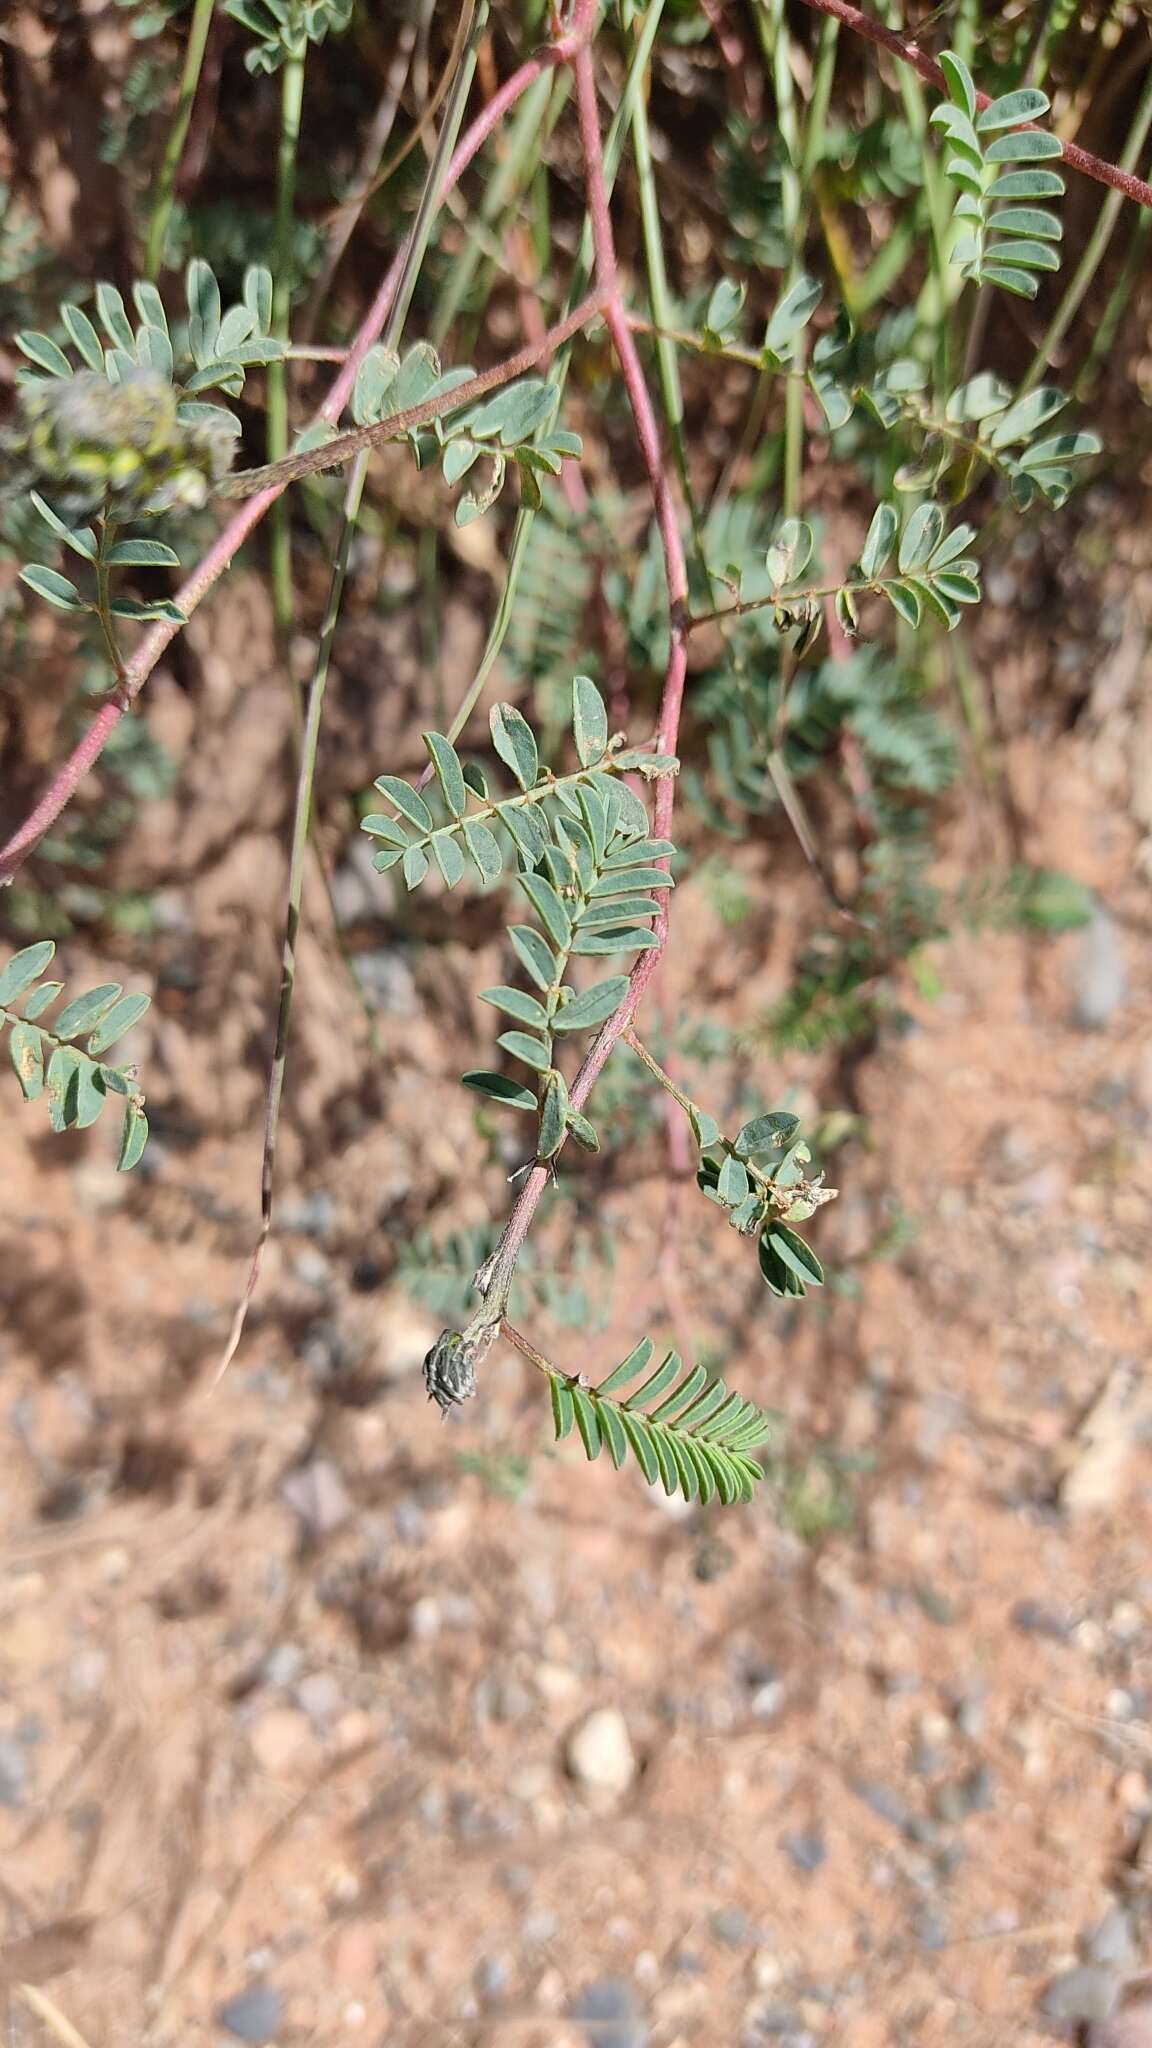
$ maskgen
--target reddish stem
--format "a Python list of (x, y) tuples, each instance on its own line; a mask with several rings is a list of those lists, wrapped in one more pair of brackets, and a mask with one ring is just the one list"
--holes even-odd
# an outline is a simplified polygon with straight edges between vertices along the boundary
[[(0, 886), (8, 883), (72, 798), (81, 781), (98, 760), (110, 736), (182, 626), (172, 621), (158, 621), (145, 635), (126, 669), (115, 699), (104, 704), (27, 819), (0, 849)], [(561, 63), (569, 63), (590, 38), (595, 25), (597, 0), (576, 0), (569, 28), (515, 71), (488, 103), (462, 137), (446, 171), (441, 196), (452, 189), (498, 124), (538, 76)], [(176, 603), (190, 616), (285, 487), (282, 483), (259, 492), (240, 507), (177, 594)], [(316, 418), (335, 422), (351, 395), (359, 365), (379, 334), (391, 308), (406, 254), (406, 243), (397, 252)]]
[[(605, 179), (591, 53), (584, 45), (575, 55), (575, 72), (588, 212), (592, 227), (597, 281), (603, 295), (603, 311), (630, 403), (654, 505), (662, 546), (669, 605), (670, 648), (658, 721), (658, 750), (675, 754), (687, 666), (687, 568), (670, 480), (662, 451), (657, 420), (619, 290), (615, 250)], [(657, 946), (642, 953), (631, 973), (625, 1000), (600, 1031), (571, 1086), (570, 1097), (574, 1109), (581, 1110), (616, 1044), (629, 1027), (662, 958), (669, 934), (665, 892), (661, 892), (661, 908), (653, 925)], [(534, 1164), (513, 1207), (500, 1246), (500, 1265), (506, 1270), (519, 1253), (548, 1180), (551, 1168)], [(657, 836), (668, 837), (675, 803), (675, 778), (668, 775), (657, 780), (653, 826)]]
[[(845, 0), (807, 0), (808, 5), (838, 21), (915, 69), (924, 80), (947, 94), (947, 82), (939, 64), (919, 48), (915, 40), (890, 29)], [(1111, 187), (1139, 205), (1152, 208), (1152, 185), (1118, 166), (1095, 156), (1073, 143), (1064, 143), (1062, 147), (1063, 162), (1100, 183)], [(991, 104), (991, 96), (977, 90), (977, 106), (982, 109)], [(1022, 123), (1022, 129), (1034, 128), (1038, 124)]]

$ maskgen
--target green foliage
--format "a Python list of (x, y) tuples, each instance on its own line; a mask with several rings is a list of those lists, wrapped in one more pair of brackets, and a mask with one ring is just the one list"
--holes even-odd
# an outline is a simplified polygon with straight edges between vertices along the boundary
[(179, 556), (167, 542), (144, 536), (122, 537), (125, 525), (174, 510), (201, 507), (230, 467), (241, 424), (232, 410), (203, 398), (209, 390), (239, 397), (249, 368), (281, 357), (285, 345), (270, 337), (272, 282), (269, 271), (253, 266), (245, 276), (243, 301), (224, 311), (217, 279), (205, 263), (193, 259), (186, 272), (187, 320), (174, 335), (157, 287), (139, 280), (132, 289), (135, 324), (118, 289), (104, 282), (95, 288), (96, 321), (75, 301), (60, 306), (61, 342), (44, 332), (27, 329), (15, 338), (30, 367), (18, 372), (19, 422), (6, 438), (22, 487), (54, 540), (91, 569), (89, 596), (52, 565), (27, 563), (20, 577), (37, 595), (63, 611), (139, 621), (164, 618), (183, 624), (184, 614), (168, 599), (146, 602), (112, 593), (118, 570), (179, 567)]
[(42, 979), (55, 954), (55, 942), (45, 939), (18, 951), (0, 970), (0, 1029), (9, 1026), (9, 1054), (26, 1102), (46, 1096), (51, 1129), (89, 1128), (101, 1114), (111, 1092), (124, 1102), (118, 1165), (125, 1172), (139, 1161), (147, 1139), (148, 1125), (134, 1067), (109, 1065), (100, 1057), (139, 1020), (151, 1002), (147, 995), (126, 995), (119, 983), (102, 984), (67, 1001), (48, 1025), (42, 1019), (64, 992), (64, 983)]
[[(529, 1241), (518, 1263), (511, 1303), (517, 1314), (545, 1315), (559, 1327), (595, 1331), (606, 1326), (609, 1311), (604, 1276), (614, 1265), (614, 1243), (607, 1229), (577, 1222), (571, 1234), (566, 1270), (537, 1254)], [(447, 1321), (464, 1321), (475, 1298), (475, 1276), (497, 1250), (499, 1229), (487, 1223), (470, 1229), (457, 1229), (437, 1238), (427, 1231), (417, 1232), (401, 1249), (397, 1269), (397, 1279), (411, 1297)]]
[(848, 934), (841, 927), (814, 931), (805, 947), (791, 988), (761, 1019), (749, 1039), (777, 1050), (813, 1051), (857, 1043), (871, 1036), (886, 1015), (900, 1014), (892, 978), (902, 962), (918, 975), (922, 948), (945, 939), (959, 926), (971, 931), (1017, 929), (1051, 935), (1084, 927), (1094, 914), (1092, 893), (1060, 871), (1019, 867), (1006, 875), (984, 874), (947, 893), (929, 881), (925, 870), (931, 846), (914, 835), (904, 847), (884, 841), (873, 850), (859, 906), (865, 928)]
[(1040, 202), (1064, 195), (1064, 178), (1050, 166), (1063, 155), (1059, 138), (1047, 131), (1023, 126), (1050, 112), (1049, 96), (1033, 86), (1009, 91), (978, 112), (975, 87), (967, 67), (955, 53), (946, 50), (939, 59), (948, 84), (948, 100), (933, 110), (930, 122), (946, 136), (951, 153), (945, 160), (945, 174), (959, 191), (953, 215), (961, 230), (951, 249), (951, 259), (968, 279), (983, 284), (997, 284), (1020, 297), (1035, 298), (1039, 287), (1038, 273), (1058, 271), (1062, 227), (1058, 216)]
[(446, 737), (430, 732), (423, 735), (439, 792), (437, 814), (418, 789), (392, 776), (380, 777), (375, 785), (396, 813), (365, 816), (361, 828), (384, 843), (373, 864), (383, 871), (400, 864), (409, 890), (420, 885), (433, 865), (449, 889), (472, 867), (484, 887), (498, 881), (510, 860), (537, 923), (510, 925), (509, 941), (534, 990), (499, 985), (482, 997), (514, 1021), (517, 1028), (500, 1034), (499, 1047), (530, 1072), (529, 1083), (484, 1068), (464, 1074), (464, 1084), (494, 1101), (538, 1113), (537, 1159), (552, 1160), (570, 1133), (588, 1150), (598, 1150), (596, 1130), (569, 1100), (565, 1078), (557, 1063), (557, 1038), (599, 1029), (619, 1006), (627, 990), (627, 976), (613, 974), (578, 990), (566, 980), (573, 959), (637, 954), (658, 944), (651, 922), (661, 912), (656, 894), (673, 886), (664, 866), (673, 846), (649, 836), (648, 812), (623, 777), (632, 772), (651, 777), (675, 772), (677, 762), (646, 748), (630, 748), (610, 735), (606, 707), (591, 679), (578, 675), (572, 682), (572, 726), (580, 769), (560, 778), (541, 765), (537, 738), (514, 706), (496, 704), (490, 718), (493, 748), (517, 786), (518, 794), (490, 800), (485, 773), (463, 762)]
[(309, 44), (320, 44), (330, 32), (338, 35), (350, 25), (354, 0), (225, 0), (225, 11), (258, 38), (256, 46), (245, 53), (245, 64), (254, 75), (275, 73), (286, 60), (302, 60)]
[[(559, 475), (564, 459), (580, 458), (580, 436), (554, 428), (555, 392), (543, 379), (516, 380), (488, 398), (410, 434), (408, 438), (421, 468), (439, 458), (447, 485), (454, 486), (483, 464), (483, 482), (460, 496), (455, 509), (455, 523), (462, 527), (489, 510), (502, 491), (510, 459), (519, 471), (522, 502), (535, 510), (542, 504), (539, 477)], [(378, 345), (368, 351), (358, 373), (352, 399), (352, 412), (357, 424), (364, 425), (407, 411), (470, 380), (475, 374), (469, 365), (443, 372), (437, 351), (427, 342), (418, 342), (401, 358)]]
[(630, 1453), (650, 1486), (659, 1481), (667, 1494), (706, 1504), (716, 1498), (724, 1505), (750, 1500), (764, 1470), (751, 1453), (771, 1436), (772, 1424), (762, 1410), (698, 1366), (685, 1373), (679, 1355), (672, 1351), (629, 1397), (618, 1399), (624, 1388), (646, 1371), (655, 1349), (647, 1337), (597, 1386), (590, 1386), (584, 1378), (548, 1371), (556, 1441), (576, 1432), (590, 1461), (605, 1450), (618, 1470)]
[(779, 1296), (803, 1297), (809, 1288), (822, 1286), (825, 1278), (819, 1260), (792, 1226), (813, 1216), (837, 1191), (824, 1187), (822, 1172), (808, 1178), (806, 1171), (811, 1162), (810, 1148), (799, 1136), (799, 1118), (786, 1111), (770, 1111), (746, 1122), (730, 1142), (719, 1130), (714, 1119), (693, 1105), (688, 1115), (701, 1154), (696, 1183), (707, 1198), (726, 1212), (729, 1225), (743, 1236), (757, 1239), (760, 1273), (770, 1291)]

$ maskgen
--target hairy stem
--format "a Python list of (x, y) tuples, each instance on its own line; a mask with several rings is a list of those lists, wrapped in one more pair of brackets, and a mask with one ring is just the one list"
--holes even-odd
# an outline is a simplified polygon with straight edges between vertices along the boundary
[[(306, 60), (302, 54), (286, 58), (281, 77), (281, 117), (277, 156), (273, 297), (271, 334), (286, 343), (290, 338), (292, 242), (297, 162)], [(289, 507), (282, 497), (272, 509), (270, 532), (270, 578), (275, 632), (281, 663), (288, 664), (294, 607)], [(287, 453), (289, 437), (288, 402), (288, 367), (285, 361), (269, 362), (266, 372), (266, 446), (269, 465), (281, 462)]]
[[(946, 94), (947, 86), (940, 65), (919, 47), (915, 39), (887, 27), (845, 0), (806, 0), (806, 4), (838, 20), (856, 33), (908, 64), (927, 82)], [(1062, 154), (1064, 163), (1099, 182), (1111, 187), (1141, 206), (1152, 207), (1152, 185), (1120, 166), (1101, 159), (1072, 143), (1064, 143)], [(981, 110), (991, 104), (991, 96), (977, 90), (977, 105)], [(1038, 124), (1024, 123), (1020, 126), (1026, 130)]]
[[(604, 315), (629, 400), (660, 533), (669, 608), (669, 653), (659, 713), (657, 749), (675, 754), (683, 699), (687, 657), (687, 570), (672, 492), (662, 452), (655, 414), (621, 298), (605, 177), (591, 53), (585, 44), (574, 56), (588, 214), (591, 222), (597, 281), (604, 296)], [(626, 998), (598, 1034), (569, 1091), (572, 1108), (581, 1111), (612, 1050), (630, 1024), (663, 956), (668, 934), (668, 911), (663, 902), (653, 925), (657, 946), (643, 953), (631, 971)], [(534, 1165), (514, 1205), (496, 1255), (477, 1284), (488, 1294), (497, 1275), (501, 1284), (511, 1274), (547, 1183), (550, 1167)], [(674, 777), (658, 779), (654, 808), (654, 833), (668, 837), (675, 803)]]
[[(68, 803), (102, 753), (125, 710), (138, 694), (180, 627), (176, 621), (158, 621), (144, 637), (124, 671), (118, 701), (103, 706), (28, 817), (0, 849), (0, 886), (8, 883)], [(470, 126), (457, 147), (444, 180), (445, 192), (455, 185), (497, 125), (544, 69), (570, 61), (594, 31), (596, 0), (578, 0), (568, 29), (514, 72)], [(177, 594), (177, 602), (186, 617), (198, 606), (291, 478), (281, 474), (275, 483), (262, 486), (237, 512)], [(316, 419), (335, 422), (349, 399), (361, 361), (377, 338), (391, 308), (403, 266), (403, 245), (380, 285)], [(589, 302), (585, 317), (590, 317), (598, 301)], [(532, 351), (524, 368), (540, 358)], [(567, 332), (575, 333), (582, 321), (571, 324)], [(553, 337), (544, 353), (559, 345)]]
[[(1099, 212), (1091, 235), (1073, 275), (1067, 284), (1059, 305), (1037, 349), (1032, 363), (1020, 388), (1020, 396), (1031, 390), (1054, 360), (1066, 333), (1093, 282), (1115, 229), (1122, 202), (1122, 193), (1113, 189), (1108, 194)], [(1126, 140), (1120, 167), (1130, 171), (1144, 151), (1152, 121), (1152, 72), (1150, 68)]]

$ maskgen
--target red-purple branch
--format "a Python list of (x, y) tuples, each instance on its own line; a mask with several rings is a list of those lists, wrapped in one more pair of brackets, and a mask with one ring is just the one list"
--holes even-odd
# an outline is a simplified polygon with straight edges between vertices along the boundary
[[(855, 32), (914, 68), (924, 80), (947, 94), (947, 83), (939, 64), (919, 48), (915, 40), (890, 29), (846, 0), (807, 0), (808, 5), (842, 23)], [(1071, 142), (1062, 145), (1062, 159), (1072, 168), (1120, 192), (1135, 203), (1152, 209), (1152, 185), (1120, 167), (1095, 156)], [(991, 104), (990, 95), (977, 91), (977, 106), (982, 109)], [(1027, 129), (1037, 124), (1020, 124)]]
[[(0, 887), (9, 882), (73, 797), (80, 783), (98, 760), (111, 735), (182, 625), (167, 620), (156, 623), (139, 643), (113, 698), (104, 704), (27, 819), (0, 849)], [(571, 62), (588, 41), (595, 26), (597, 0), (576, 0), (569, 26), (556, 40), (524, 63), (493, 96), (462, 137), (446, 171), (441, 195), (451, 190), (496, 127), (533, 82), (548, 69)], [(287, 484), (282, 483), (264, 488), (241, 506), (175, 596), (183, 614), (190, 617)], [(349, 399), (361, 361), (378, 336), (389, 313), (403, 267), (407, 246), (403, 243), (394, 257), (316, 419), (335, 423)]]
[[(686, 561), (656, 417), (621, 296), (605, 178), (591, 51), (585, 44), (576, 54), (574, 67), (588, 211), (593, 233), (596, 283), (601, 294), (603, 314), (621, 370), (652, 495), (662, 547), (669, 606), (670, 648), (658, 720), (658, 751), (675, 755), (686, 675), (688, 622)], [(628, 1029), (664, 953), (669, 933), (665, 891), (655, 923), (656, 946), (642, 953), (630, 975), (626, 997), (598, 1035), (573, 1082), (569, 1095), (574, 1109), (581, 1110), (617, 1042)], [(550, 1167), (536, 1164), (525, 1180), (501, 1239), (498, 1256), (500, 1272), (506, 1275), (517, 1258), (550, 1175)], [(675, 777), (669, 776), (657, 780), (653, 828), (659, 838), (669, 835), (675, 800)]]

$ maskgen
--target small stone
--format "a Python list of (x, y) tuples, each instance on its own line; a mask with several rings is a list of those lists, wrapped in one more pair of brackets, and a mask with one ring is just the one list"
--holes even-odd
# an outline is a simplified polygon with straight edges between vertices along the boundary
[(806, 1872), (812, 1872), (819, 1868), (826, 1858), (827, 1850), (822, 1833), (816, 1828), (786, 1834), (782, 1838), (782, 1845), (786, 1852), (799, 1869)]
[(570, 2007), (569, 2017), (582, 2027), (590, 2048), (647, 2048), (648, 2032), (631, 1985), (624, 1980), (604, 1979), (593, 1983), (581, 1991)]
[(901, 1829), (907, 1828), (911, 1816), (911, 1810), (896, 1790), (879, 1781), (858, 1781), (853, 1786), (853, 1790), (878, 1817)]
[(280, 1993), (270, 1986), (257, 1983), (217, 2008), (215, 2016), (218, 2022), (237, 2039), (250, 2044), (265, 2044), (274, 2041), (282, 2019), (283, 2001)]
[(1061, 1641), (1068, 1639), (1070, 1631), (1068, 1621), (1053, 1608), (1036, 1599), (1022, 1599), (1013, 1607), (1011, 1617), (1013, 1625), (1023, 1633), (1042, 1636)]
[(626, 1721), (618, 1708), (601, 1708), (588, 1715), (570, 1735), (566, 1749), (566, 1761), (570, 1775), (598, 1803), (612, 1803), (626, 1793), (635, 1778), (637, 1765)]
[(28, 1761), (21, 1744), (12, 1738), (0, 1738), (0, 1806), (18, 1811), (24, 1804), (28, 1786)]
[(1041, 2002), (1041, 2008), (1047, 2017), (1063, 2022), (1081, 2022), (1107, 2020), (1114, 2011), (1119, 1996), (1119, 1979), (1114, 1971), (1096, 1965), (1087, 1964), (1076, 1966), (1060, 1974), (1048, 1984)]
[(337, 1221), (337, 1207), (332, 1195), (319, 1189), (312, 1193), (301, 1195), (283, 1202), (279, 1205), (278, 1222), (281, 1233), (295, 1233), (323, 1238), (331, 1233)]
[[(360, 952), (355, 955), (356, 976), (377, 1008), (398, 1016), (415, 1016), (419, 1008), (419, 1001), (413, 972), (405, 955), (394, 947)], [(378, 890), (379, 877), (373, 873), (373, 881)]]
[(989, 1810), (994, 1802), (994, 1783), (992, 1774), (987, 1765), (981, 1764), (963, 1777), (939, 1788), (933, 1803), (938, 1818), (949, 1824), (957, 1824), (975, 1813)]
[(1135, 1966), (1139, 1953), (1130, 1914), (1119, 1901), (1113, 1901), (1084, 1943), (1085, 1959), (1089, 1962), (1127, 1972)]
[(249, 1738), (253, 1753), (261, 1770), (273, 1776), (289, 1773), (299, 1764), (303, 1756), (314, 1747), (313, 1730), (304, 1714), (289, 1708), (272, 1708), (262, 1715), (251, 1728)]
[(511, 1966), (506, 1958), (497, 1956), (481, 1959), (474, 1972), (473, 1980), (477, 1996), (483, 2005), (490, 2005), (501, 2001), (507, 1994), (512, 1982), (513, 1974)]
[(333, 1673), (322, 1671), (308, 1674), (300, 1680), (295, 1689), (296, 1704), (315, 1726), (324, 1728), (337, 1719), (345, 1704), (342, 1690)]
[(299, 1519), (307, 1536), (314, 1540), (322, 1539), (343, 1525), (354, 1510), (338, 1467), (329, 1459), (317, 1458), (289, 1474), (282, 1483), (280, 1491), (282, 1500)]
[(1077, 1020), (1084, 1029), (1103, 1029), (1126, 1000), (1128, 981), (1122, 936), (1114, 920), (1099, 908), (1080, 937), (1074, 972), (1075, 1010)]
[(761, 1932), (740, 1907), (726, 1907), (714, 1910), (709, 1917), (709, 1925), (715, 1938), (728, 1946), (739, 1947), (749, 1945), (761, 1937)]

